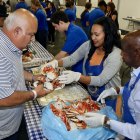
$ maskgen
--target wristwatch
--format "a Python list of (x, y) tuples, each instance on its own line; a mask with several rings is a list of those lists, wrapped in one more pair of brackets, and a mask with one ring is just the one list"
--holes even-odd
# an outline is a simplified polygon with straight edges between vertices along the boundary
[(104, 124), (103, 126), (109, 129), (110, 129), (110, 119), (107, 117), (105, 117)]

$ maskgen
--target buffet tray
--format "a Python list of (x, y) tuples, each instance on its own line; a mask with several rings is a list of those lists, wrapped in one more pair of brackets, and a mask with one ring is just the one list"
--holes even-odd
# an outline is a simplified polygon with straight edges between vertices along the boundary
[(39, 98), (37, 98), (37, 100), (40, 106), (45, 106), (49, 104), (50, 102), (55, 101), (59, 98), (60, 99), (64, 100), (65, 101), (73, 101), (83, 99), (88, 97), (89, 95), (85, 89), (80, 85), (78, 83), (74, 83), (70, 85), (66, 85), (63, 89), (53, 91), (53, 92), (43, 97)]
[(35, 58), (29, 62), (23, 62), (23, 67), (26, 68), (37, 67), (48, 62), (48, 60), (47, 59), (39, 58)]

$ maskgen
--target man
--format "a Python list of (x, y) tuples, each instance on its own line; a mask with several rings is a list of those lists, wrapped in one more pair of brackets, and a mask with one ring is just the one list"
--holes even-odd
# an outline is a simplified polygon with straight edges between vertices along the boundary
[(97, 100), (97, 101), (101, 100), (101, 102), (104, 102), (104, 99), (109, 96), (117, 96), (118, 94), (122, 94), (123, 102), (123, 119), (124, 123), (119, 121), (111, 120), (107, 117), (103, 115), (96, 113), (89, 113), (85, 114), (85, 117), (79, 116), (79, 119), (83, 120), (89, 125), (92, 127), (102, 126), (100, 125), (110, 126), (110, 130), (111, 129), (122, 135), (126, 137), (125, 140), (131, 140), (129, 139), (138, 140), (140, 139), (140, 30), (134, 32), (130, 33), (123, 38), (122, 43), (122, 56), (124, 61), (128, 66), (132, 66), (134, 68), (131, 74), (131, 78), (129, 83), (128, 83), (123, 87), (119, 88), (118, 86), (116, 89), (113, 88), (103, 91)]
[(3, 26), (5, 18), (9, 15), (6, 13), (6, 10), (0, 8), (0, 28)]
[(23, 113), (23, 104), (27, 101), (35, 99), (36, 97), (40, 97), (45, 95), (51, 91), (45, 91), (42, 84), (37, 87), (32, 91), (26, 91), (25, 80), (31, 81), (40, 79), (45, 77), (41, 76), (34, 76), (30, 73), (25, 71), (23, 71), (22, 60), (22, 50), (26, 48), (26, 47), (34, 37), (35, 32), (36, 34), (38, 23), (37, 25), (37, 20), (35, 16), (30, 12), (24, 9), (19, 9), (12, 13), (5, 19), (4, 24), (2, 31), (0, 29), (0, 84), (0, 139), (9, 140), (18, 140), (17, 136), (19, 126), (20, 126), (21, 121)]
[(107, 9), (107, 5), (105, 1), (103, 0), (101, 1), (99, 1), (98, 6), (106, 15)]
[[(100, 7), (95, 8), (90, 12), (89, 17), (89, 19), (88, 22), (89, 20), (90, 30), (92, 26), (97, 19), (101, 17), (105, 16), (104, 10), (103, 12), (100, 8), (101, 6), (100, 4)], [(101, 4), (102, 4), (102, 3), (101, 2)]]
[[(65, 32), (66, 34), (66, 40), (62, 49), (54, 58), (58, 60), (71, 54), (81, 46), (84, 42), (88, 40), (88, 37), (87, 36), (81, 28), (77, 26), (72, 23), (70, 23), (67, 16), (64, 12), (60, 11), (58, 11), (52, 15), (51, 21), (53, 25), (55, 28), (55, 30), (58, 30), (60, 32)], [(81, 61), (74, 65), (72, 68), (73, 71), (81, 72), (82, 74), (82, 59)]]
[(66, 7), (65, 11), (64, 11), (66, 15), (67, 15), (70, 22), (75, 22), (76, 18), (76, 14), (73, 10), (72, 6), (73, 6), (71, 1), (67, 1), (65, 5)]
[(26, 4), (25, 0), (19, 0), (19, 1), (16, 5), (16, 9), (25, 8), (23, 9), (28, 9), (28, 5)]

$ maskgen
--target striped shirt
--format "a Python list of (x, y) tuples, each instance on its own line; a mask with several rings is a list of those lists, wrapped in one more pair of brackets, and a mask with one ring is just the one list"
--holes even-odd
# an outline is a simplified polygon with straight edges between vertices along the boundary
[[(26, 90), (25, 82), (23, 73), (22, 58), (22, 51), (15, 47), (15, 46), (5, 34), (0, 30), (0, 100), (9, 96), (15, 91), (21, 91)], [(9, 107), (0, 107), (0, 139), (2, 139), (11, 135), (15, 133), (18, 129), (21, 122), (21, 120), (23, 113), (23, 105), (17, 105), (19, 106)]]

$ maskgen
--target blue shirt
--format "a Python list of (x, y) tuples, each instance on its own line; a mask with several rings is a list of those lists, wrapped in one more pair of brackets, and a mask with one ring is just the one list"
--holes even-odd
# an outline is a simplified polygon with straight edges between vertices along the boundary
[(95, 21), (99, 18), (105, 16), (104, 12), (99, 8), (96, 8), (92, 10), (89, 15), (89, 20), (90, 28), (91, 28)]
[[(64, 51), (68, 53), (70, 55), (78, 49), (84, 42), (88, 40), (88, 38), (84, 31), (78, 26), (77, 26), (72, 23), (70, 23), (70, 24), (67, 31), (66, 32), (66, 39), (63, 49), (62, 47), (62, 51)], [(77, 64), (72, 67), (73, 72), (74, 71), (77, 71), (82, 73), (82, 67), (83, 61), (78, 62)]]
[(38, 24), (38, 29), (39, 31), (44, 30), (48, 31), (48, 26), (46, 18), (47, 18), (47, 17), (43, 10), (39, 8), (39, 10), (38, 8), (36, 12), (35, 13), (36, 18), (37, 16)]
[(18, 2), (16, 5), (16, 9), (25, 8), (23, 9), (28, 9), (28, 5), (24, 2)]
[(46, 12), (47, 14), (47, 18), (51, 18), (52, 14), (56, 12), (56, 8), (55, 7), (51, 9), (50, 9)]
[(89, 21), (89, 11), (87, 11), (84, 16), (81, 20), (81, 23), (83, 27), (87, 27), (86, 24), (87, 21)]
[(77, 20), (76, 19), (76, 15), (72, 9), (66, 8), (68, 9), (64, 9), (66, 10), (64, 11), (66, 15), (67, 15), (70, 22)]

